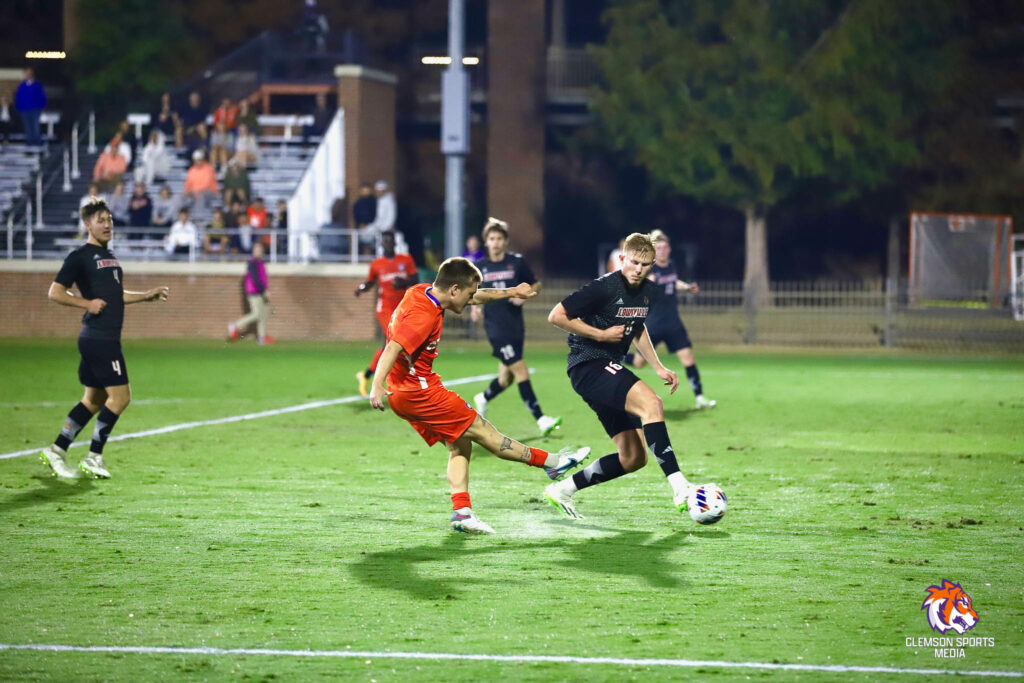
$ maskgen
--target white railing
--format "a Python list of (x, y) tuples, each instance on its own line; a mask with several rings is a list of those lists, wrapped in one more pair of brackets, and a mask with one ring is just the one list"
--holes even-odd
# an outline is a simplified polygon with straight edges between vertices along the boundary
[[(337, 199), (345, 197), (345, 154), (344, 109), (338, 109), (312, 159), (288, 203), (289, 226), (288, 245), (289, 260), (307, 262), (320, 259), (319, 242), (311, 236), (330, 222), (331, 205)], [(352, 258), (355, 263), (357, 249), (352, 249)]]

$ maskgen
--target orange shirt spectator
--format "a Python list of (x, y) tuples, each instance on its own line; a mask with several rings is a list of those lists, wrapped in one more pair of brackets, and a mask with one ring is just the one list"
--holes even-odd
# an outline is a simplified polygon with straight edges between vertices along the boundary
[[(254, 202), (248, 207), (247, 212), (248, 224), (254, 230), (265, 230), (268, 226), (268, 218), (265, 204), (261, 198), (256, 198)], [(269, 236), (262, 236), (258, 240), (269, 246), (270, 242)]]
[(119, 152), (120, 138), (115, 138), (104, 150), (97, 160), (94, 169), (93, 180), (103, 189), (108, 186), (112, 186), (121, 180), (127, 168), (127, 160)]
[(213, 125), (216, 129), (217, 124), (223, 121), (228, 130), (235, 130), (239, 111), (237, 107), (233, 105), (229, 99), (224, 98), (220, 106), (213, 112)]
[(197, 150), (193, 155), (194, 162), (187, 174), (183, 193), (190, 194), (197, 194), (205, 192), (211, 192), (219, 195), (219, 187), (214, 166), (206, 161), (202, 152)]

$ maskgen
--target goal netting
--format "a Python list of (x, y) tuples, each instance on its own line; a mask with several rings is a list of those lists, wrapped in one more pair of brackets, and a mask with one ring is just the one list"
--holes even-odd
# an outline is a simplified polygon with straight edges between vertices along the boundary
[(946, 304), (1003, 306), (1010, 291), (1013, 219), (1008, 216), (940, 213), (912, 213), (910, 223), (910, 264), (909, 271), (911, 304)]

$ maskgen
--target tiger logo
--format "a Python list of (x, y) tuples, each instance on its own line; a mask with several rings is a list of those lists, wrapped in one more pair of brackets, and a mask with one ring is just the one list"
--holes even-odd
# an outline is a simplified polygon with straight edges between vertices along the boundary
[(958, 634), (962, 634), (971, 629), (977, 624), (978, 616), (972, 605), (971, 597), (963, 591), (961, 585), (944, 579), (939, 587), (934, 585), (926, 589), (928, 596), (922, 605), (921, 610), (927, 610), (928, 623), (935, 632), (944, 633), (949, 630), (955, 630)]

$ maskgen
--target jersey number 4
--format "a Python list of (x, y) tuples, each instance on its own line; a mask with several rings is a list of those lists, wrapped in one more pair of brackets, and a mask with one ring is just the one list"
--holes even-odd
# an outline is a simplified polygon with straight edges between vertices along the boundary
[(122, 372), (120, 360), (112, 360), (112, 366), (113, 372), (119, 376), (121, 376)]

